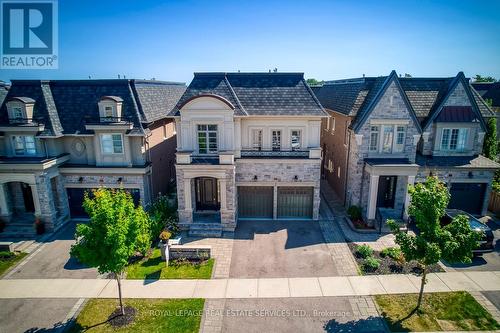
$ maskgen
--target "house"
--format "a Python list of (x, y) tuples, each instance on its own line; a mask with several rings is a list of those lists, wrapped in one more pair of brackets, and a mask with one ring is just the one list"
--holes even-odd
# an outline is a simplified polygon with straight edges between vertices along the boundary
[(452, 78), (401, 78), (394, 71), (388, 76), (329, 81), (321, 87), (314, 88), (315, 94), (330, 115), (322, 124), (321, 141), (324, 156), (322, 169), (324, 176), (346, 206), (357, 205), (361, 206), (365, 218), (370, 221), (405, 217), (409, 201), (407, 186), (422, 181), (429, 175), (439, 176), (450, 188), (451, 196), (449, 207), (462, 209), (475, 214), (485, 214), (494, 172), (500, 165), (480, 155), (486, 130), (484, 117), (490, 117), (493, 113), (461, 72)]
[(497, 129), (497, 138), (500, 138), (500, 82), (472, 82), (473, 87), (489, 105), (492, 110), (497, 121), (496, 123)]
[(13, 80), (0, 109), (0, 201), (1, 217), (9, 225), (29, 228), (36, 216), (44, 222), (47, 230), (52, 231), (58, 228), (71, 217), (85, 216), (82, 206), (83, 195), (86, 190), (99, 187), (123, 188), (131, 193), (135, 201), (146, 205), (159, 193), (165, 193), (168, 187), (175, 179), (174, 157), (175, 151), (175, 126), (167, 116), (185, 90), (185, 83), (117, 79), (111, 80)]
[(238, 219), (318, 219), (320, 198), (320, 132), (321, 120), (327, 115), (304, 80), (303, 73), (239, 73), (195, 73), (194, 78), (170, 115), (175, 119), (177, 131), (177, 154), (176, 166), (179, 220), (182, 227), (194, 235), (220, 236), (223, 231), (234, 231)]

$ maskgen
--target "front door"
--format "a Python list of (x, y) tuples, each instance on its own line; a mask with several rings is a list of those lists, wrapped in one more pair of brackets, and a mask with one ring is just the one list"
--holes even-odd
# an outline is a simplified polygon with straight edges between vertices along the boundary
[(197, 178), (195, 183), (196, 189), (196, 206), (197, 210), (219, 210), (219, 204), (217, 186), (217, 179), (213, 178), (208, 178), (203, 177)]
[(21, 183), (23, 199), (26, 213), (27, 212), (28, 212), (32, 213), (36, 211), (35, 210), (32, 192), (31, 188), (32, 187), (27, 184), (23, 183)]
[(395, 199), (396, 187), (397, 176), (380, 176), (379, 181), (377, 201), (377, 207), (390, 208), (394, 208)]

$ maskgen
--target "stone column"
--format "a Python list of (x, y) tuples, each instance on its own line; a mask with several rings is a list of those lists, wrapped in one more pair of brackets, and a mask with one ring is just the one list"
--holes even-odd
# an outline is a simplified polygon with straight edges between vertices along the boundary
[(191, 178), (185, 178), (184, 181), (184, 192), (185, 210), (188, 211), (192, 211), (191, 189)]
[(415, 181), (415, 176), (407, 176), (407, 183), (405, 199), (404, 210), (404, 214), (403, 216), (405, 220), (407, 220), (409, 216), (408, 215), (408, 209), (410, 202), (410, 196), (408, 192), (409, 186), (409, 185), (413, 185)]
[(225, 211), (227, 206), (226, 191), (227, 191), (226, 186), (226, 180), (224, 179), (219, 179), (220, 203), (220, 209), (221, 211)]
[(7, 216), (11, 214), (7, 200), (6, 189), (6, 184), (0, 184), (0, 205), (1, 215), (3, 216)]
[(372, 220), (375, 219), (376, 213), (377, 196), (378, 190), (379, 179), (379, 175), (370, 175), (369, 194), (368, 199), (367, 216), (368, 220)]
[(277, 213), (278, 207), (278, 188), (276, 184), (274, 184), (273, 189), (273, 219), (276, 220), (278, 212)]
[(35, 208), (35, 215), (40, 216), (41, 214), (41, 210), (38, 192), (37, 191), (37, 185), (35, 184), (30, 184), (33, 200)]

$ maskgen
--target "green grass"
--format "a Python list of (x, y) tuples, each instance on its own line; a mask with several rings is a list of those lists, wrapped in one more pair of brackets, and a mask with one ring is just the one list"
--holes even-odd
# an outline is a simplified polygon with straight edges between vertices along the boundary
[(70, 333), (87, 331), (92, 333), (107, 332), (142, 332), (146, 333), (155, 332), (174, 332), (178, 333), (199, 332), (200, 324), (204, 303), (204, 299), (126, 299), (123, 305), (134, 307), (137, 311), (135, 320), (127, 326), (115, 328), (105, 322), (118, 306), (118, 300), (114, 299), (91, 299), (87, 303), (76, 319), (75, 323), (69, 331)]
[(161, 258), (161, 253), (159, 249), (154, 249), (151, 256), (133, 264), (129, 265), (126, 269), (126, 275), (127, 279), (210, 279), (212, 275), (212, 271), (214, 264), (214, 259), (209, 259), (201, 263), (197, 264), (182, 262), (177, 263), (171, 260), (168, 267), (166, 267), (165, 262)]
[(0, 258), (0, 276), (1, 276), (16, 264), (22, 260), (27, 254), (27, 253), (22, 252), (20, 253), (15, 254), (10, 258), (6, 258), (4, 257)]
[(375, 298), (388, 325), (391, 330), (399, 332), (406, 331), (442, 331), (465, 330), (493, 330), (500, 329), (500, 326), (491, 316), (468, 292), (461, 292), (433, 293), (425, 294), (420, 313), (412, 313), (417, 303), (418, 294), (384, 295), (377, 295)]

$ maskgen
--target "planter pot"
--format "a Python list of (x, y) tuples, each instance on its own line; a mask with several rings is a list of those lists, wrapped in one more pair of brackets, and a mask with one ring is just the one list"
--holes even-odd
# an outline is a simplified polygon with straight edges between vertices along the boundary
[(161, 256), (162, 260), (167, 260), (167, 256), (169, 244), (161, 242), (160, 244)]

